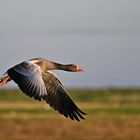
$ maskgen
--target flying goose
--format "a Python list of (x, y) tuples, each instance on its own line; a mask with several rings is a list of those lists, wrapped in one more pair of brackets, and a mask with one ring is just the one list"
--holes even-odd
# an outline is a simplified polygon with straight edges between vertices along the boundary
[(45, 100), (46, 104), (47, 103), (53, 108), (61, 114), (62, 114), (67, 118), (69, 117), (70, 119), (80, 121), (80, 118), (83, 119), (85, 118), (82, 116), (87, 114), (85, 113), (79, 109), (75, 103), (74, 103), (66, 90), (55, 74), (49, 71), (50, 70), (61, 70), (73, 72), (77, 72), (84, 71), (83, 69), (78, 66), (73, 64), (69, 64), (65, 65), (54, 62), (41, 58), (35, 58), (28, 60), (20, 63), (7, 70), (5, 74), (1, 77), (0, 78), (0, 86), (4, 86), (5, 85), (12, 80), (15, 82), (22, 91), (24, 93), (28, 96), (32, 97), (36, 100), (42, 101), (41, 100), (41, 99)]

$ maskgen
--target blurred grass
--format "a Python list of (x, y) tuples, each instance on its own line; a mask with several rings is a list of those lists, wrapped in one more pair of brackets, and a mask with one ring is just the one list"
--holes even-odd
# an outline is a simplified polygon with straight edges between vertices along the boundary
[[(99, 112), (118, 113), (116, 112), (125, 113), (133, 113), (137, 114), (140, 113), (140, 89), (95, 89), (97, 90), (89, 89), (69, 89), (68, 91), (73, 100), (79, 104), (81, 104), (82, 108), (87, 112), (94, 113)], [(0, 113), (10, 111), (12, 108), (12, 106), (16, 106), (16, 107), (13, 107), (13, 110), (16, 112), (26, 112), (37, 113), (41, 112), (44, 113), (48, 113), (48, 112), (44, 106), (44, 102), (39, 102), (29, 97), (24, 94), (19, 90), (0, 90)], [(9, 103), (15, 103), (12, 105), (12, 104), (9, 106), (6, 108), (2, 109), (4, 103), (10, 104)], [(23, 104), (27, 104), (23, 106), (18, 108), (16, 108), (19, 106)], [(33, 107), (34, 105), (38, 108), (37, 109)], [(34, 104), (30, 107), (32, 108), (28, 107), (32, 104)], [(9, 109), (8, 107), (9, 107), (11, 108)], [(25, 107), (26, 105), (26, 109)]]
[(70, 90), (71, 96), (76, 99), (74, 100), (85, 102), (114, 102), (123, 101), (125, 100), (127, 102), (139, 102), (140, 104), (140, 90), (138, 89), (101, 89), (103, 90), (99, 89), (95, 90), (89, 89), (91, 90)]
[(28, 97), (19, 90), (0, 90), (0, 123), (1, 121), (0, 130), (0, 139), (3, 140), (11, 140), (17, 140), (21, 139), (24, 140), (29, 139), (40, 140), (44, 140), (46, 139), (51, 140), (55, 139), (56, 140), (92, 140), (90, 139), (99, 140), (125, 140), (123, 139), (132, 140), (139, 140), (140, 138), (140, 89), (69, 89), (68, 91), (74, 101), (79, 107), (82, 110), (89, 115), (85, 116), (86, 120), (82, 121), (79, 123), (75, 121), (74, 122), (69, 119), (67, 119), (52, 109), (50, 109), (48, 105), (45, 104), (45, 102), (40, 102)]
[[(140, 89), (95, 89), (97, 90), (89, 89), (69, 89), (68, 91), (70, 95), (71, 95), (74, 100), (82, 102), (112, 102), (117, 101), (117, 102), (119, 101), (115, 99), (125, 100), (124, 99), (128, 102), (133, 102), (133, 99), (136, 102), (140, 102)], [(19, 90), (0, 90), (0, 101), (2, 100), (19, 101), (17, 100), (26, 101), (30, 101), (32, 100), (25, 95)]]

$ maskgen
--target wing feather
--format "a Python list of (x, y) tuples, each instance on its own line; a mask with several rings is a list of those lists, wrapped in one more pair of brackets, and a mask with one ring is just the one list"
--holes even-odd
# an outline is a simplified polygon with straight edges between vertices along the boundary
[(42, 75), (40, 69), (38, 65), (26, 61), (24, 62), (23, 62), (9, 69), (7, 72), (11, 79), (16, 82), (21, 90), (28, 96), (33, 97), (37, 100), (41, 100), (41, 97), (45, 94), (47, 94), (46, 90), (45, 85), (42, 79)]
[(45, 84), (46, 88), (48, 94), (43, 96), (43, 99), (52, 107), (61, 114), (62, 114), (66, 117), (68, 117), (72, 119), (73, 120), (81, 121), (80, 120), (80, 118), (83, 119), (85, 118), (81, 115), (86, 115), (86, 113), (82, 112), (76, 105), (72, 100), (70, 96), (69, 96), (67, 91), (65, 90), (63, 85), (62, 84), (54, 74), (50, 72), (46, 72), (48, 73), (43, 73), (42, 76), (43, 79)]

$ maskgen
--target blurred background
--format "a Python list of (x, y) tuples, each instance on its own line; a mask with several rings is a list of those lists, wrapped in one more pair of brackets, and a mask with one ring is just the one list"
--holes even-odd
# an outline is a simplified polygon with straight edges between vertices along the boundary
[(86, 120), (77, 123), (65, 118), (50, 108), (43, 102), (37, 102), (29, 98), (20, 91), (15, 83), (10, 84), (0, 90), (0, 140), (7, 140), (18, 140), (20, 139), (25, 140), (29, 139), (40, 140), (93, 140), (125, 140), (140, 140), (140, 133), (140, 74), (140, 1), (136, 0), (82, 0), (23, 0), (0, 0), (0, 75), (2, 75), (7, 69), (20, 62), (26, 60), (36, 57), (42, 57), (54, 61), (65, 64), (71, 63), (79, 65), (87, 70), (83, 73), (72, 73), (59, 71), (55, 71), (58, 76), (80, 109), (87, 113)]
[(0, 71), (1, 75), (10, 67), (22, 61), (35, 57), (43, 57), (55, 61), (63, 63), (74, 63), (80, 65), (86, 69), (85, 73), (72, 74), (70, 73), (58, 72), (58, 76), (67, 87), (136, 87), (140, 86), (140, 62), (139, 64), (140, 56), (139, 54), (140, 50), (140, 10), (139, 8), (140, 2), (136, 0), (117, 0), (119, 1), (111, 0), (104, 1), (92, 0), (73, 0), (69, 1), (61, 0), (57, 1), (41, 0), (27, 0), (21, 1), (17, 0), (1, 1), (0, 2)]

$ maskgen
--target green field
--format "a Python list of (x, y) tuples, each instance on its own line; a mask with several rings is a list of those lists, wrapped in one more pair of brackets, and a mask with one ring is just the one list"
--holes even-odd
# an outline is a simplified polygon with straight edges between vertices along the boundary
[(75, 102), (82, 110), (89, 115), (85, 116), (86, 119), (79, 122), (73, 121), (64, 117), (56, 112), (43, 102), (39, 102), (32, 99), (28, 97), (18, 90), (0, 90), (0, 140), (62, 140), (133, 140), (140, 140), (140, 89), (98, 89), (94, 90), (90, 89), (76, 89), (72, 90), (69, 90), (69, 92)]

